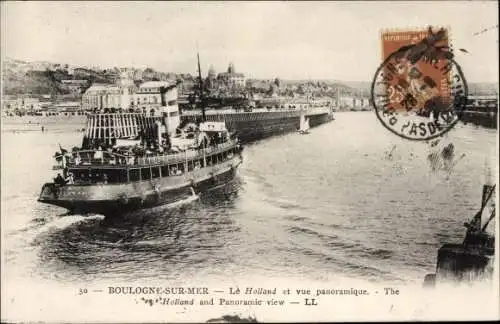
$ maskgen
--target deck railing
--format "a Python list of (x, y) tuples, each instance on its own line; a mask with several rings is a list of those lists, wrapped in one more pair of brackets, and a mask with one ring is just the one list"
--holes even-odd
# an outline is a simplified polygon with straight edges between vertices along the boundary
[(232, 146), (236, 145), (236, 141), (231, 140), (231, 141), (225, 143), (213, 145), (204, 149), (190, 150), (173, 154), (155, 155), (140, 157), (123, 155), (115, 152), (102, 151), (102, 158), (95, 158), (96, 150), (83, 150), (72, 152), (71, 156), (66, 163), (67, 166), (94, 166), (98, 165), (107, 166), (120, 166), (129, 165), (144, 166), (158, 164), (168, 164), (182, 162), (189, 160), (201, 159), (205, 156), (219, 153)]

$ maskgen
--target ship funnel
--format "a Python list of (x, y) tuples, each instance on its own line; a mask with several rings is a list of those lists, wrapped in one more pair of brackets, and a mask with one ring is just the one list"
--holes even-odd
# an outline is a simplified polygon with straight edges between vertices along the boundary
[(167, 105), (166, 102), (166, 100), (165, 95), (168, 89), (166, 87), (162, 86), (161, 88), (160, 86), (160, 94), (161, 102), (161, 106), (164, 107)]

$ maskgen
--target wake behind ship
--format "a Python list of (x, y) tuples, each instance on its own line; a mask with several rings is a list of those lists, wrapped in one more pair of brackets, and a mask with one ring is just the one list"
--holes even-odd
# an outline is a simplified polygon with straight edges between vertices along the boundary
[(161, 105), (148, 115), (136, 112), (118, 113), (97, 113), (88, 116), (86, 129), (81, 147), (75, 147), (69, 152), (61, 148), (54, 156), (58, 162), (57, 169), (62, 169), (63, 175), (59, 174), (52, 182), (43, 185), (38, 201), (66, 208), (72, 213), (96, 213), (112, 216), (146, 208), (192, 200), (197, 198), (199, 193), (211, 188), (227, 183), (233, 179), (242, 160), (241, 156), (242, 148), (237, 138), (229, 133), (224, 122), (202, 121), (198, 123), (190, 123), (181, 128), (177, 105), (167, 105), (168, 99), (177, 97), (176, 85), (168, 87), (159, 86), (157, 92)]

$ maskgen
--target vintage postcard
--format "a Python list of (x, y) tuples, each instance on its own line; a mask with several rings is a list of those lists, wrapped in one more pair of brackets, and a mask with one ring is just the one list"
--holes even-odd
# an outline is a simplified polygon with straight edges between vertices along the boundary
[(218, 323), (462, 320), (500, 320), (498, 217), (498, 3), (494, 1), (393, 1), (389, 2), (299, 1), (213, 1), (141, 2), (123, 1), (2, 1), (1, 6), (1, 321), (11, 323), (127, 323), (131, 322)]

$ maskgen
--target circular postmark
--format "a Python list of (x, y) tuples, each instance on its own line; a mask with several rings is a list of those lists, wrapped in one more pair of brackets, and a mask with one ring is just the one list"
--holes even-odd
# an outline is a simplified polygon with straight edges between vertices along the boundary
[(429, 48), (422, 50), (419, 43), (403, 47), (389, 55), (379, 67), (376, 72), (371, 87), (371, 99), (377, 116), (381, 123), (389, 130), (400, 137), (411, 140), (426, 141), (443, 135), (455, 126), (460, 119), (467, 102), (468, 90), (467, 83), (460, 67), (455, 61), (451, 52), (435, 50), (429, 54)]

